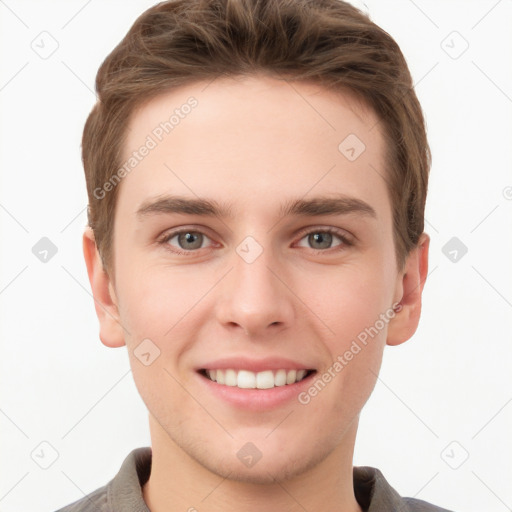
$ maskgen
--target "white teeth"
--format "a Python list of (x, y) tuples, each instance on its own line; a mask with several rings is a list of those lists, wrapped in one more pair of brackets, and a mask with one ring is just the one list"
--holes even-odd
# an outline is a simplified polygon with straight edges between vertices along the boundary
[(264, 371), (256, 373), (256, 387), (259, 389), (266, 389), (273, 388), (275, 384), (274, 381), (274, 376), (272, 370)]
[(296, 382), (296, 370), (289, 370), (287, 374), (286, 384), (288, 384), (288, 385), (293, 383)]
[(299, 370), (290, 370), (280, 369), (276, 371), (268, 370), (257, 372), (258, 373), (245, 370), (222, 369), (206, 370), (206, 374), (211, 380), (223, 385), (234, 386), (245, 389), (267, 389), (293, 384), (302, 380), (306, 375), (307, 371), (303, 369)]
[(225, 385), (232, 386), (237, 386), (237, 376), (236, 372), (232, 369), (227, 369), (225, 372)]
[(247, 389), (256, 388), (256, 374), (253, 372), (242, 370), (238, 371), (237, 383), (238, 387)]
[(286, 370), (281, 369), (277, 371), (274, 377), (274, 385), (277, 386), (282, 386), (286, 384), (287, 373)]

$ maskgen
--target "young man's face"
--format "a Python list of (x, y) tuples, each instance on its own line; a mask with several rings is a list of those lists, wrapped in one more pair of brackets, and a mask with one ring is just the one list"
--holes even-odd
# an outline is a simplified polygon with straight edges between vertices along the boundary
[[(420, 277), (426, 273), (427, 239), (408, 261), (407, 275), (397, 269), (393, 240), (392, 213), (385, 180), (383, 140), (376, 116), (346, 95), (331, 93), (315, 85), (255, 77), (240, 79), (219, 79), (178, 89), (155, 98), (133, 114), (129, 127), (124, 158), (145, 144), (151, 149), (121, 182), (115, 216), (113, 247), (113, 280), (109, 283), (96, 271), (92, 287), (103, 306), (98, 308), (103, 343), (112, 346), (127, 345), (135, 382), (150, 413), (153, 448), (173, 454), (225, 477), (256, 482), (288, 478), (352, 452), (359, 412), (374, 387), (386, 339), (394, 345), (410, 337), (416, 327), (419, 313)], [(193, 202), (208, 201), (220, 210), (218, 217), (202, 210), (174, 212), (171, 197)], [(211, 381), (203, 370), (221, 370), (229, 384), (272, 386), (267, 389), (248, 389)], [(282, 385), (284, 377), (294, 379), (294, 370), (315, 370), (300, 382)], [(181, 109), (169, 134), (157, 129), (176, 109)], [(87, 234), (89, 272), (94, 277), (91, 244)], [(192, 108), (181, 108), (192, 96), (198, 103)], [(404, 309), (395, 315), (392, 307), (402, 300)], [(105, 297), (109, 285), (114, 303)]]

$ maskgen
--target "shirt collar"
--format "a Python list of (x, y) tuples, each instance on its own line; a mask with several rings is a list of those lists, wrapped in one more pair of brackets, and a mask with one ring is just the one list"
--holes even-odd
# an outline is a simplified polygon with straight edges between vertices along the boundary
[[(150, 447), (144, 447), (133, 450), (125, 459), (117, 475), (108, 485), (108, 501), (111, 510), (123, 510), (131, 512), (150, 512), (143, 498), (142, 488), (149, 478), (151, 470), (152, 451)], [(365, 512), (376, 512), (393, 511), (408, 512), (409, 508), (406, 503), (393, 488), (389, 485), (380, 471), (371, 467), (362, 466), (353, 468), (353, 476), (355, 497)]]

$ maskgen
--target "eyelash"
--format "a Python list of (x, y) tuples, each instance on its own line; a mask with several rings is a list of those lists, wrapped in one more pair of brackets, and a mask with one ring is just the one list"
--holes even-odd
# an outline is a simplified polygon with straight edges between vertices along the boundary
[[(310, 248), (315, 254), (324, 253), (337, 249), (340, 251), (347, 247), (354, 245), (353, 241), (348, 238), (341, 230), (334, 228), (313, 228), (315, 229), (304, 230), (299, 233), (300, 238), (299, 241), (311, 234), (316, 233), (326, 233), (334, 235), (340, 239), (342, 243), (338, 246), (332, 247), (325, 249), (316, 249)], [(157, 242), (176, 255), (193, 256), (200, 250), (203, 248), (186, 251), (182, 250), (170, 245), (168, 242), (175, 237), (183, 233), (198, 233), (210, 238), (203, 231), (196, 229), (180, 229), (166, 234)]]

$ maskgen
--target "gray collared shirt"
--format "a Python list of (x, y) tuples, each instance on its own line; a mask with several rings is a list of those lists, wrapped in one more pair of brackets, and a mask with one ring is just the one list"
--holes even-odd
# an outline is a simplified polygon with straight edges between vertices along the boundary
[[(142, 488), (149, 478), (151, 467), (151, 448), (145, 447), (133, 450), (125, 459), (118, 473), (109, 483), (77, 501), (59, 510), (58, 512), (150, 512), (143, 499)], [(421, 500), (410, 498), (402, 498), (387, 482), (379, 470), (371, 467), (353, 467), (355, 497), (365, 512), (451, 512)]]

